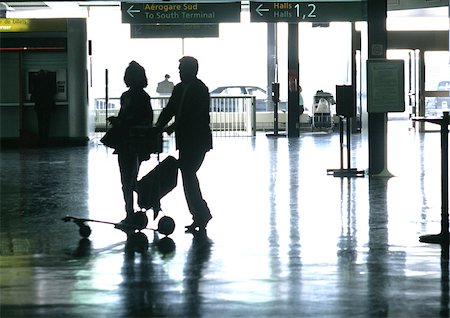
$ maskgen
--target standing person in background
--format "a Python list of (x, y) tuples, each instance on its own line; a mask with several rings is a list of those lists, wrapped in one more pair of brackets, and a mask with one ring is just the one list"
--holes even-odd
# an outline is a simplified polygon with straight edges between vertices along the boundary
[(164, 80), (158, 83), (157, 87), (156, 92), (160, 94), (171, 94), (174, 88), (174, 83), (170, 81), (169, 82), (170, 76), (169, 74), (166, 74)]
[(33, 86), (31, 92), (31, 99), (35, 104), (34, 108), (37, 116), (38, 128), (39, 144), (42, 146), (47, 144), (49, 135), (51, 115), (55, 107), (56, 85), (56, 80), (53, 74), (46, 70), (40, 70), (34, 79)]
[[(204, 232), (209, 221), (212, 217), (206, 202), (203, 198), (196, 173), (200, 168), (204, 160), (206, 154), (212, 147), (212, 135), (210, 127), (210, 97), (208, 88), (201, 80), (197, 78), (198, 68), (198, 62), (194, 57), (186, 56), (179, 60), (179, 70), (181, 82), (176, 85), (167, 105), (162, 111), (156, 124), (159, 129), (164, 130), (169, 134), (175, 131), (176, 147), (179, 151), (179, 161), (185, 195), (188, 207), (193, 218), (193, 224), (186, 226), (186, 233)], [(173, 117), (176, 119), (171, 126), (164, 128)]]
[(302, 93), (302, 88), (299, 84), (299, 115), (303, 114), (304, 112), (304, 103)]
[(128, 139), (130, 134), (130, 130), (133, 126), (142, 125), (152, 126), (153, 122), (153, 110), (151, 104), (150, 96), (146, 93), (144, 89), (148, 84), (145, 69), (135, 61), (131, 61), (125, 72), (124, 79), (125, 85), (130, 88), (122, 94), (120, 99), (121, 107), (117, 117), (112, 117), (108, 118), (114, 128), (119, 128), (122, 135), (121, 141), (115, 152), (118, 154), (118, 160), (121, 177), (122, 189), (125, 202), (126, 218), (120, 222), (128, 224), (133, 222), (132, 218), (134, 214), (134, 191), (141, 162), (145, 159), (140, 156), (135, 150), (131, 148)]

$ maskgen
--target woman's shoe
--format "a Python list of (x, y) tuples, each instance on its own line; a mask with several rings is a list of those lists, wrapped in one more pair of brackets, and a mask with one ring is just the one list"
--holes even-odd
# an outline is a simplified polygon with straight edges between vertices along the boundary
[(115, 228), (122, 230), (128, 230), (133, 228), (133, 215), (129, 214), (128, 214), (125, 219), (122, 220), (115, 225)]

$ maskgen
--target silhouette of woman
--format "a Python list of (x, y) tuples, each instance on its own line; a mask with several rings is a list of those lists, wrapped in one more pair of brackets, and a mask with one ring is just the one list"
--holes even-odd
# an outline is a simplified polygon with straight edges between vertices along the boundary
[(146, 93), (144, 89), (148, 84), (145, 69), (135, 61), (131, 61), (125, 72), (124, 79), (125, 85), (130, 88), (122, 94), (120, 99), (121, 107), (117, 117), (110, 117), (108, 119), (114, 127), (119, 126), (123, 136), (123, 142), (116, 149), (115, 153), (117, 153), (121, 177), (122, 189), (125, 202), (126, 218), (120, 222), (129, 224), (134, 213), (134, 204), (133, 195), (141, 162), (145, 159), (140, 156), (126, 141), (130, 133), (130, 129), (134, 126), (139, 125), (147, 125), (151, 127), (153, 120), (153, 110), (151, 104), (150, 96)]

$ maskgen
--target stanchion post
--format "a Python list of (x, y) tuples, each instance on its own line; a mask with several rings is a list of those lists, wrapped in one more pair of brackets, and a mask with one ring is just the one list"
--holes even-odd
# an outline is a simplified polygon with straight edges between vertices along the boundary
[(344, 160), (344, 128), (343, 117), (339, 116), (339, 121), (340, 139), (340, 169), (343, 170), (344, 168), (343, 164)]
[(444, 112), (441, 127), (441, 151), (442, 161), (441, 171), (442, 203), (442, 210), (441, 231), (445, 237), (443, 237), (447, 245), (449, 241), (449, 220), (448, 205), (449, 201), (448, 194), (448, 135), (449, 131), (448, 127), (449, 123), (449, 112)]
[(426, 243), (431, 243), (445, 245), (449, 245), (449, 224), (448, 201), (448, 135), (449, 131), (448, 127), (449, 123), (449, 112), (447, 111), (443, 113), (442, 118), (426, 118), (424, 117), (414, 118), (415, 121), (428, 122), (440, 125), (441, 139), (441, 232), (438, 234), (420, 236), (420, 241)]
[(278, 135), (278, 102), (274, 102), (274, 134), (277, 135)]
[[(356, 109), (354, 95), (352, 86), (336, 86), (336, 106), (337, 114), (341, 120), (339, 121), (340, 127), (340, 169), (327, 169), (327, 174), (337, 177), (364, 177), (365, 172), (351, 167), (351, 118), (356, 116)], [(344, 153), (343, 149), (344, 137), (344, 129), (343, 124), (345, 118), (346, 129), (347, 153), (347, 167), (344, 169)]]
[(278, 110), (279, 96), (279, 83), (275, 82), (273, 83), (272, 84), (272, 100), (274, 104), (274, 133), (272, 134), (266, 134), (267, 137), (283, 137), (286, 135), (282, 134), (279, 134), (279, 126), (278, 128), (279, 122)]
[(109, 80), (108, 69), (105, 69), (105, 129), (107, 132), (108, 128), (108, 113), (109, 95)]

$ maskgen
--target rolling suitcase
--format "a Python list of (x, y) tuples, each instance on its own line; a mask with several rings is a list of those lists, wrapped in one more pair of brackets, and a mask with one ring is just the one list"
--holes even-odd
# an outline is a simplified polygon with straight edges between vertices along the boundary
[(160, 209), (160, 199), (162, 198), (176, 187), (177, 183), (179, 163), (177, 159), (172, 156), (169, 156), (162, 161), (152, 170), (150, 172), (137, 182), (136, 191), (138, 195), (137, 202), (140, 208), (147, 209), (153, 209), (155, 219)]

